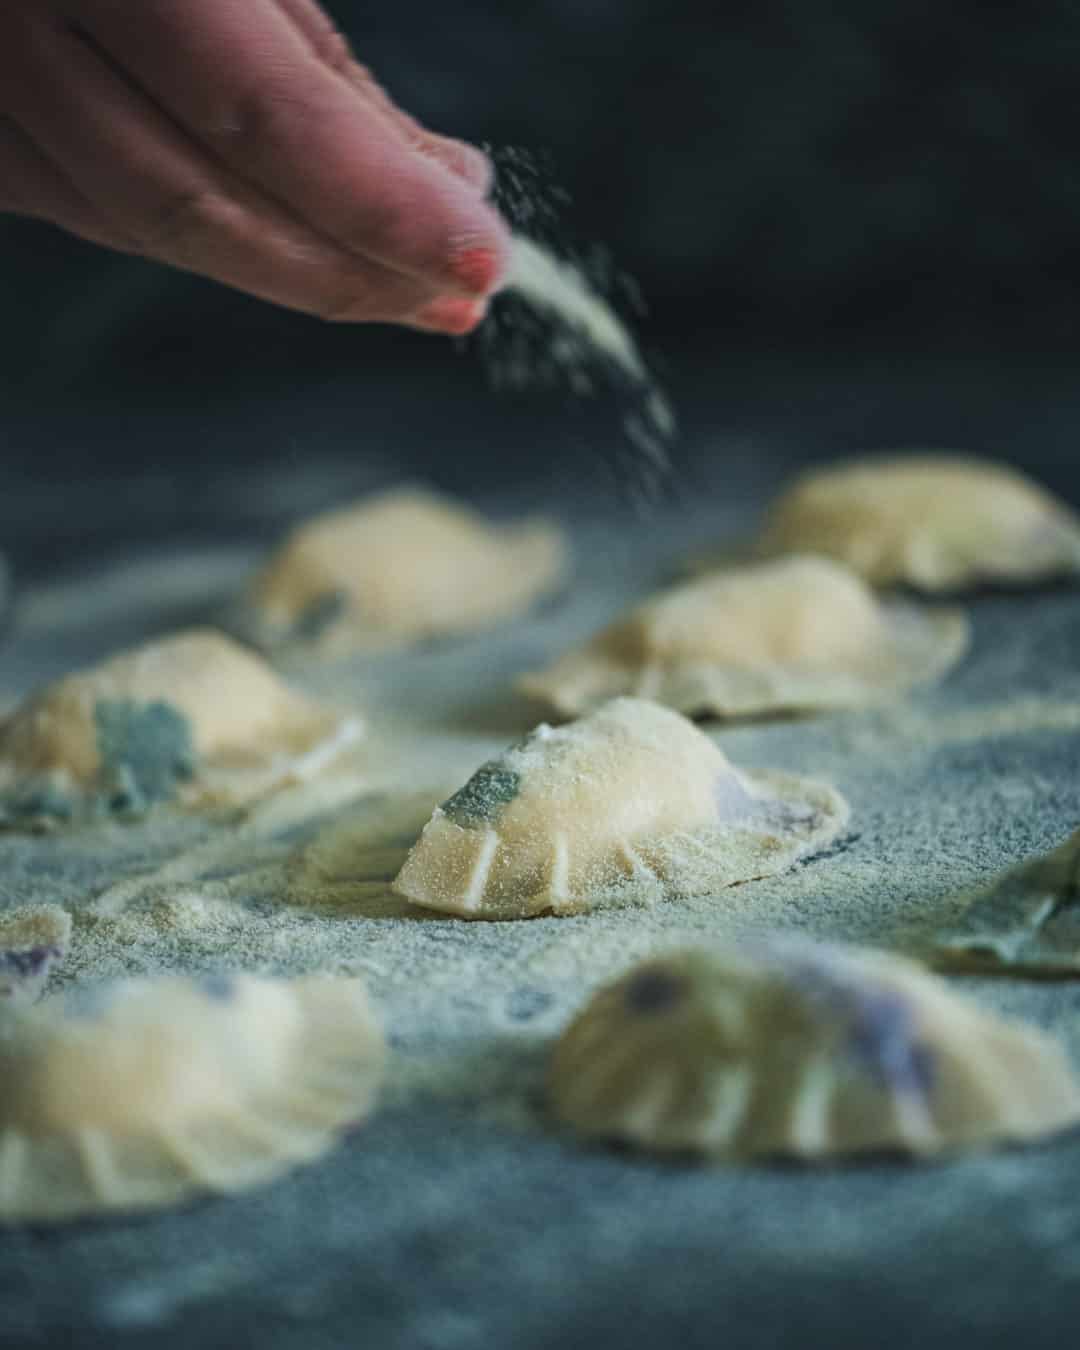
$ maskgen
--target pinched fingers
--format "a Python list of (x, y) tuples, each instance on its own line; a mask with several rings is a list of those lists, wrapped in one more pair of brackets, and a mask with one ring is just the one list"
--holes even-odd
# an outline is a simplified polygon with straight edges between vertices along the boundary
[[(286, 306), (340, 320), (383, 320), (436, 328), (427, 312), (442, 294), (438, 287), (345, 251), (208, 159), (147, 99), (105, 63), (91, 47), (35, 6), (17, 10), (0, 43), (0, 89), (9, 117), (0, 127), (0, 182), (7, 183), (1, 207), (43, 217), (90, 239), (198, 272)], [(452, 322), (440, 331), (460, 331)]]
[[(472, 185), (481, 196), (486, 195), (493, 182), (493, 167), (486, 154), (466, 142), (432, 133), (396, 105), (366, 66), (353, 61), (342, 71), (360, 93), (374, 103), (384, 115), (391, 120), (412, 148), (438, 161)], [(308, 0), (287, 0), (292, 4), (301, 3), (306, 4)]]
[[(293, 0), (227, 0), (140, 0), (136, 23), (129, 0), (65, 0), (94, 41), (147, 92), (192, 139), (233, 172), (349, 251), (442, 290), (463, 292), (481, 300), (496, 286), (507, 265), (509, 246), (507, 228), (470, 178), (446, 168), (444, 145), (437, 156), (416, 143), (363, 79), (341, 77), (341, 53), (324, 33), (313, 42), (297, 17), (311, 12)], [(462, 167), (472, 157), (453, 152)]]
[(118, 247), (111, 226), (37, 148), (15, 123), (0, 115), (0, 211), (46, 220), (93, 242)]

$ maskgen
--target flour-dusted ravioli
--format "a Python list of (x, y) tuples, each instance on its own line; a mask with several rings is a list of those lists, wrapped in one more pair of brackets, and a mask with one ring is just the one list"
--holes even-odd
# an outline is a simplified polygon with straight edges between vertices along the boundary
[(0, 910), (0, 1008), (33, 1002), (40, 996), (53, 966), (62, 959), (69, 945), (72, 925), (70, 915), (56, 904), (31, 904)]
[(935, 958), (942, 966), (1039, 975), (1080, 975), (1080, 828), (1054, 850), (1010, 868), (970, 893), (957, 925), (935, 937)]
[(473, 918), (514, 919), (544, 913), (567, 914), (610, 904), (645, 903), (671, 895), (706, 895), (740, 882), (775, 874), (830, 842), (847, 821), (848, 806), (834, 790), (820, 783), (771, 772), (743, 773), (733, 767), (715, 744), (683, 717), (648, 701), (622, 698), (579, 721), (557, 729), (542, 724), (527, 739), (481, 767), (463, 787), (436, 810), (394, 881), (394, 891), (416, 904)]
[(646, 962), (594, 996), (561, 1037), (552, 1060), (549, 1099), (557, 1117), (584, 1135), (661, 1151), (687, 1152), (722, 1161), (786, 1155), (812, 1160), (878, 1151), (924, 1154), (1041, 1136), (1080, 1122), (1080, 1089), (1062, 1050), (1038, 1029), (1004, 1021), (967, 1001), (912, 963), (887, 955), (777, 936), (718, 950), (690, 950)]
[(199, 804), (245, 801), (288, 779), (312, 774), (359, 736), (359, 722), (320, 707), (282, 682), (264, 661), (221, 634), (208, 630), (193, 630), (121, 653), (93, 668), (69, 675), (30, 695), (0, 727), (0, 821), (33, 822), (108, 813), (137, 814), (163, 801)]
[(760, 546), (762, 553), (816, 552), (839, 559), (876, 586), (906, 584), (927, 592), (950, 591), (988, 583), (1016, 585), (1080, 571), (1080, 519), (1068, 507), (1018, 471), (996, 463), (959, 455), (913, 453), (841, 463), (804, 474), (769, 510)]
[(254, 581), (238, 623), (242, 632), (263, 647), (291, 643), (316, 643), (330, 650), (375, 649), (486, 627), (524, 611), (538, 597), (554, 588), (565, 574), (567, 551), (562, 530), (540, 519), (499, 527), (453, 500), (425, 490), (408, 488), (391, 491), (318, 517), (295, 529)]
[(93, 1213), (166, 1207), (198, 1191), (232, 1192), (264, 1182), (325, 1152), (343, 1130), (364, 1118), (371, 1109), (382, 1072), (383, 1044), (357, 980), (316, 976), (280, 981), (237, 975), (194, 980), (171, 978), (124, 981), (80, 1009), (54, 999), (0, 1023), (0, 1221), (59, 1221)]
[(968, 622), (959, 611), (928, 609), (901, 602), (880, 602), (859, 578), (837, 562), (813, 556), (798, 556), (711, 573), (652, 598), (543, 671), (520, 678), (519, 687), (568, 716), (586, 711), (617, 694), (647, 697), (689, 715), (745, 716), (855, 706), (878, 700), (940, 675), (960, 658), (968, 643)]

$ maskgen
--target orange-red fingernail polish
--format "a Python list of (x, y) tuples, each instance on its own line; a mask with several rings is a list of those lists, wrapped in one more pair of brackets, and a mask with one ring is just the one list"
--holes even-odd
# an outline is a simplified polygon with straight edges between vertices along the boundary
[(500, 257), (496, 251), (480, 247), (466, 250), (457, 256), (452, 265), (454, 276), (467, 290), (482, 294), (486, 293), (491, 289), (498, 277), (500, 266)]

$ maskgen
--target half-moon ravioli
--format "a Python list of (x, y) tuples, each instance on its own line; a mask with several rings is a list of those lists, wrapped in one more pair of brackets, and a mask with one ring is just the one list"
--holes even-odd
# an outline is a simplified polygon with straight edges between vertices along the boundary
[(915, 453), (840, 463), (805, 474), (770, 508), (759, 547), (765, 555), (810, 551), (836, 557), (876, 586), (906, 584), (927, 592), (950, 591), (988, 583), (1016, 585), (1080, 571), (1080, 517), (1023, 474), (1008, 467), (969, 456)]
[(824, 784), (773, 772), (743, 773), (732, 766), (718, 747), (686, 719), (646, 700), (616, 699), (587, 718), (557, 729), (542, 724), (527, 739), (481, 767), (466, 784), (435, 811), (395, 879), (393, 889), (415, 904), (472, 918), (513, 919), (544, 913), (567, 914), (610, 904), (645, 903), (670, 895), (706, 895), (740, 882), (775, 874), (829, 843), (845, 825), (849, 809), (839, 794)]
[(938, 677), (962, 656), (968, 641), (968, 624), (960, 611), (927, 609), (902, 602), (880, 602), (859, 578), (837, 562), (814, 556), (797, 556), (708, 574), (650, 599), (545, 670), (520, 678), (519, 688), (568, 716), (587, 711), (611, 696), (628, 693), (653, 699), (686, 714), (734, 717), (856, 706), (894, 695), (912, 685)]
[(596, 995), (563, 1033), (550, 1064), (549, 1099), (557, 1117), (585, 1136), (728, 1161), (786, 1154), (809, 1160), (879, 1151), (925, 1154), (1003, 1141), (1035, 1138), (1080, 1123), (1080, 1089), (1062, 1050), (1044, 1033), (984, 1012), (912, 963), (882, 954), (774, 936), (725, 949), (684, 951), (644, 963)]
[(486, 627), (524, 611), (534, 600), (557, 585), (566, 569), (566, 544), (558, 527), (538, 519), (501, 527), (452, 500), (419, 488), (394, 490), (315, 518), (294, 530), (256, 578), (238, 622), (242, 631), (260, 646), (313, 642), (330, 650), (375, 649)]
[(381, 1075), (384, 1048), (357, 980), (315, 976), (283, 982), (239, 975), (194, 980), (171, 978), (122, 982), (78, 1011), (54, 999), (0, 1023), (0, 1221), (58, 1221), (103, 1211), (163, 1208), (199, 1191), (229, 1192), (256, 1185), (323, 1154), (343, 1130), (369, 1114)]
[(177, 800), (185, 804), (243, 801), (290, 777), (312, 773), (358, 737), (360, 723), (319, 706), (284, 683), (263, 660), (213, 630), (194, 630), (128, 650), (93, 668), (73, 673), (35, 692), (0, 725), (0, 820), (39, 821), (113, 812), (136, 814), (162, 801)]

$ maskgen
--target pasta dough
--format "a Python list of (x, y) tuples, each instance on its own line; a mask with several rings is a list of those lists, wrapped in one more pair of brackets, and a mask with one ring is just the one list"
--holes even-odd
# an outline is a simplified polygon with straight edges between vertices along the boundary
[(0, 1008), (33, 1002), (40, 996), (52, 967), (63, 958), (70, 941), (71, 919), (68, 913), (56, 905), (40, 904), (23, 906), (0, 911)]
[(798, 556), (714, 573), (674, 588), (644, 603), (597, 635), (585, 648), (568, 653), (546, 670), (521, 678), (521, 690), (545, 700), (563, 715), (581, 714), (616, 694), (630, 693), (658, 701), (688, 715), (744, 716), (854, 706), (893, 695), (915, 683), (938, 677), (959, 659), (968, 644), (968, 624), (961, 612), (879, 602), (860, 580), (841, 565), (825, 558)]
[(841, 560), (877, 587), (905, 583), (927, 592), (949, 591), (986, 583), (1022, 584), (1080, 570), (1080, 518), (1023, 474), (1007, 467), (971, 457), (939, 454), (913, 454), (843, 463), (807, 473), (779, 498), (768, 514), (760, 548), (766, 554), (812, 551)]
[(983, 1012), (911, 963), (881, 954), (774, 936), (724, 950), (683, 952), (645, 963), (597, 994), (570, 1025), (556, 1047), (549, 1078), (550, 1101), (557, 1117), (585, 1136), (624, 1141), (646, 1149), (695, 1153), (723, 1161), (788, 1154), (810, 1160), (885, 1150), (921, 1154), (1041, 1136), (1080, 1122), (1080, 1089), (1063, 1052), (1042, 1032)]
[(255, 580), (241, 627), (259, 645), (272, 646), (288, 642), (316, 643), (332, 650), (385, 647), (486, 627), (517, 614), (559, 583), (566, 569), (566, 548), (562, 532), (551, 523), (535, 520), (500, 528), (447, 498), (419, 489), (399, 489), (316, 518), (293, 532)]
[(126, 981), (81, 1011), (51, 1000), (0, 1025), (0, 1071), (6, 1088), (0, 1098), (0, 1219), (8, 1221), (58, 1221), (103, 1211), (162, 1208), (199, 1191), (235, 1191), (264, 1182), (325, 1152), (341, 1131), (369, 1114), (382, 1072), (383, 1045), (356, 980), (310, 976), (284, 983), (247, 976), (214, 976), (198, 981), (175, 978)]
[(488, 763), (434, 813), (394, 881), (394, 890), (413, 903), (473, 918), (512, 919), (543, 913), (567, 914), (608, 904), (643, 903), (674, 894), (707, 894), (737, 883), (779, 872), (830, 842), (847, 822), (847, 803), (828, 786), (779, 773), (741, 774), (706, 736), (682, 717), (645, 700), (616, 699), (586, 719), (556, 730), (542, 724), (525, 741)]
[(69, 675), (31, 695), (0, 727), (0, 820), (29, 822), (115, 812), (137, 814), (160, 802), (176, 799), (186, 804), (247, 800), (290, 777), (313, 773), (359, 736), (359, 723), (317, 705), (284, 684), (268, 666), (225, 636), (209, 630), (194, 630), (114, 656), (97, 667)]
[(1080, 974), (1080, 828), (1048, 855), (1030, 859), (1006, 871), (971, 894), (958, 926), (937, 936), (935, 959), (945, 966), (1037, 974)]

